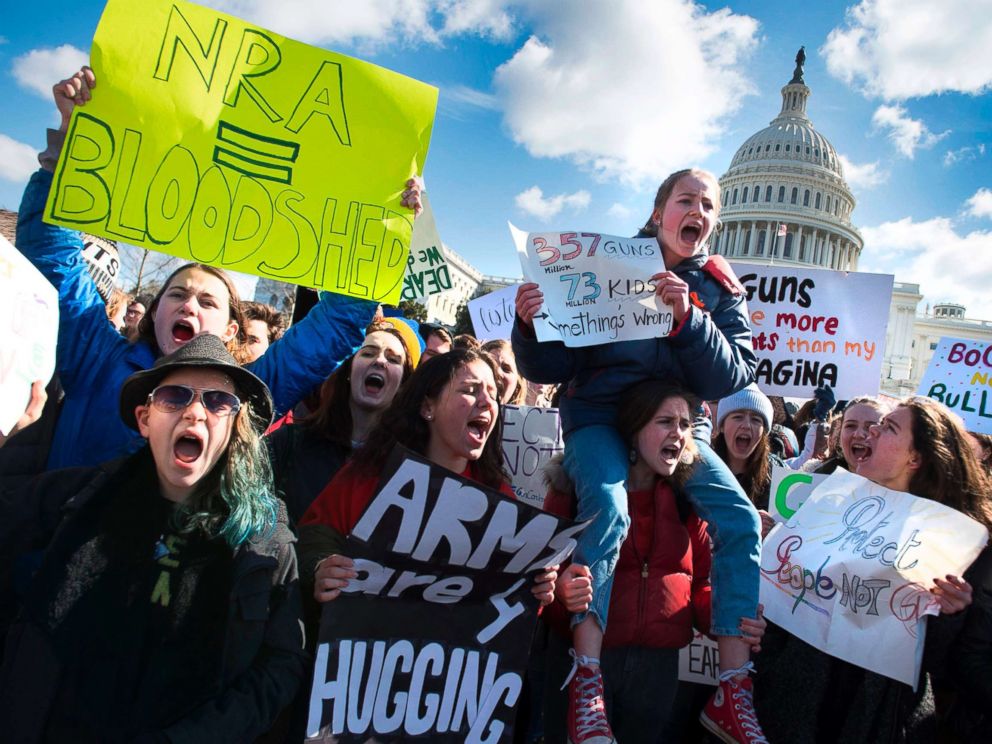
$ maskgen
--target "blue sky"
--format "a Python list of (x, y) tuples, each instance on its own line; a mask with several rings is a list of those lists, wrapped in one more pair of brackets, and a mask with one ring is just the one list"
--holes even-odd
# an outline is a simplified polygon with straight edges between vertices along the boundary
[[(425, 176), (440, 233), (447, 244), (488, 274), (519, 275), (506, 220), (528, 230), (572, 228), (631, 235), (648, 215), (656, 186), (669, 171), (694, 164), (722, 175), (739, 143), (774, 118), (799, 45), (807, 46), (806, 81), (813, 91), (808, 110), (814, 124), (847, 160), (847, 178), (859, 203), (851, 217), (866, 239), (860, 269), (895, 273), (897, 280), (920, 283), (927, 302), (950, 300), (965, 303), (971, 316), (992, 319), (992, 79), (992, 0), (875, 0), (789, 4), (757, 0), (695, 4), (674, 0), (554, 2), (550, 0), (212, 0), (209, 4), (294, 38), (357, 56), (438, 86), (440, 101)], [(44, 3), (10, 3), (0, 33), (0, 206), (14, 209), (55, 113), (45, 89), (84, 60), (104, 4), (85, 0), (50, 0)]]

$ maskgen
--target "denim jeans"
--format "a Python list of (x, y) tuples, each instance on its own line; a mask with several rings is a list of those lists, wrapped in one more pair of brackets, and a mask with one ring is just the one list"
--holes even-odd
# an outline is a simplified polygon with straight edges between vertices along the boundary
[(619, 550), (630, 524), (627, 506), (626, 485), (629, 464), (627, 448), (615, 428), (603, 425), (590, 425), (571, 432), (565, 446), (563, 465), (566, 473), (574, 484), (577, 497), (577, 521), (593, 520), (579, 538), (573, 559), (577, 563), (588, 566), (592, 576), (593, 599), (588, 611), (574, 615), (572, 621), (573, 626), (582, 621), (589, 613), (595, 617), (601, 629), (605, 632), (614, 571), (619, 555)]
[[(694, 426), (694, 436), (701, 456), (684, 488), (699, 517), (707, 521), (713, 548), (711, 575), (712, 593), (712, 634), (737, 637), (741, 634), (738, 625), (741, 618), (755, 616), (758, 600), (760, 549), (760, 517), (731, 472), (709, 446), (709, 425)], [(592, 523), (579, 538), (574, 561), (589, 566), (592, 576), (593, 599), (589, 611), (605, 632), (613, 573), (629, 524), (625, 483), (629, 466), (629, 450), (614, 427), (592, 424), (571, 432), (565, 447), (564, 468), (575, 487), (578, 501), (577, 520), (593, 519)], [(573, 626), (583, 620), (586, 614), (573, 616)]]
[[(607, 714), (617, 741), (623, 744), (657, 744), (672, 740), (664, 737), (674, 710), (674, 701), (678, 687), (678, 649), (627, 646), (603, 649), (601, 658)], [(572, 664), (567, 652), (572, 643), (552, 631), (549, 637), (547, 673), (544, 692), (544, 741), (548, 744), (567, 744), (567, 726), (568, 694), (560, 687)]]

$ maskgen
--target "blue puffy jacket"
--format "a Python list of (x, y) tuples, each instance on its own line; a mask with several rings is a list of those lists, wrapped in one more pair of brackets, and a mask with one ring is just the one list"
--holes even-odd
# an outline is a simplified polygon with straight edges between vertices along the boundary
[[(59, 291), (60, 318), (57, 352), (57, 371), (66, 394), (47, 464), (48, 469), (94, 465), (137, 450), (144, 441), (137, 432), (125, 426), (119, 416), (118, 398), (123, 381), (134, 372), (151, 367), (157, 354), (146, 342), (128, 343), (108, 322), (104, 304), (83, 262), (79, 232), (44, 223), (42, 217), (52, 181), (52, 173), (41, 169), (31, 177), (22, 200), (17, 223), (17, 247)], [(375, 302), (325, 293), (321, 301), (260, 358), (246, 367), (270, 386), (278, 415), (292, 408), (359, 347), (376, 308)]]
[(757, 362), (753, 351), (744, 292), (728, 264), (720, 258), (697, 255), (684, 260), (671, 270), (688, 284), (692, 301), (689, 316), (667, 337), (609, 343), (586, 347), (567, 347), (561, 342), (538, 342), (530, 329), (517, 318), (512, 334), (512, 344), (520, 374), (533, 382), (551, 384), (569, 383), (559, 403), (564, 435), (588, 425), (614, 425), (617, 404), (622, 393), (632, 385), (650, 379), (663, 379), (677, 383), (704, 400), (719, 399), (739, 390), (753, 381)]

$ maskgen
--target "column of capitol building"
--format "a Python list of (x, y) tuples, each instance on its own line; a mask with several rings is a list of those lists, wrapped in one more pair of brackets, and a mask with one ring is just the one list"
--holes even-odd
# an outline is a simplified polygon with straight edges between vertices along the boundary
[[(781, 110), (768, 126), (749, 137), (737, 150), (721, 179), (722, 227), (711, 243), (711, 252), (737, 262), (856, 271), (865, 242), (850, 218), (856, 202), (845, 180), (842, 165), (833, 145), (815, 128), (806, 111), (811, 91), (804, 81), (801, 50), (792, 78), (781, 90)], [(919, 312), (920, 286), (896, 280), (891, 302), (881, 383), (882, 391), (899, 397), (914, 394), (941, 335), (992, 342), (992, 322), (967, 319), (963, 306), (946, 303)]]

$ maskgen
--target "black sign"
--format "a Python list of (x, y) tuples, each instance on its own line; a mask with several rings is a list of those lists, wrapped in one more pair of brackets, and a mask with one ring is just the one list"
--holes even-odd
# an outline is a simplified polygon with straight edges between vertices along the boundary
[(307, 729), (309, 741), (346, 742), (387, 742), (418, 738), (430, 742), (510, 742), (537, 614), (537, 602), (531, 592), (534, 575), (565, 560), (575, 547), (575, 538), (584, 528), (469, 481), (398, 446), (387, 461), (376, 493), (348, 538), (345, 553), (354, 560), (359, 575), (337, 599), (324, 605)]

